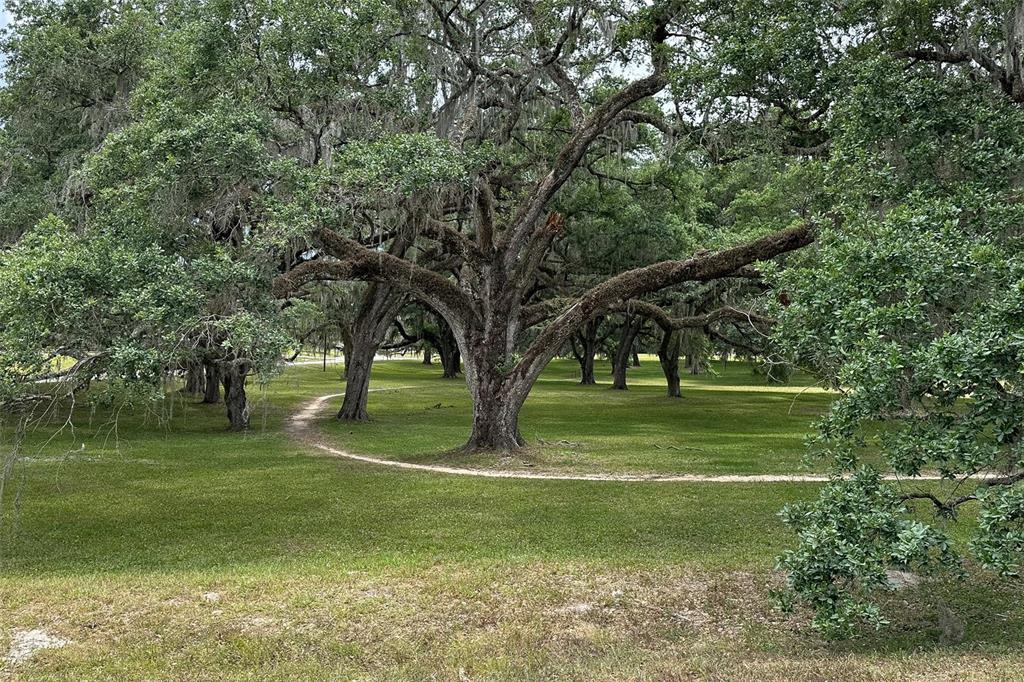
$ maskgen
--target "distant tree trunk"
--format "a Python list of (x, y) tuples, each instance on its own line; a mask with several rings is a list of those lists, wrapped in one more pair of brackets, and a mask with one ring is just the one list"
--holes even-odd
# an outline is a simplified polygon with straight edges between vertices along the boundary
[(687, 359), (687, 366), (691, 375), (699, 375), (704, 373), (704, 362), (701, 356), (697, 354), (688, 354)]
[(185, 383), (182, 392), (191, 396), (195, 396), (203, 393), (204, 385), (205, 382), (203, 364), (199, 362), (189, 362), (186, 367), (185, 374)]
[(613, 390), (627, 390), (626, 374), (631, 359), (632, 347), (643, 323), (643, 319), (639, 317), (627, 318), (621, 330), (620, 342), (613, 357)]
[(641, 366), (639, 357), (638, 352), (634, 349), (632, 352), (632, 367), (639, 367)]
[(245, 389), (249, 367), (249, 362), (237, 361), (225, 362), (222, 377), (224, 389), (224, 398), (231, 431), (244, 431), (249, 426), (249, 408)]
[[(364, 294), (354, 323), (350, 331), (345, 370), (346, 388), (342, 407), (337, 415), (339, 419), (363, 421), (368, 419), (367, 405), (370, 374), (374, 358), (388, 331), (407, 299), (407, 294), (397, 287), (374, 282), (369, 284)], [(393, 240), (388, 250), (389, 256), (402, 258), (411, 243), (403, 236)]]
[(442, 378), (451, 379), (459, 377), (461, 370), (461, 354), (457, 345), (452, 343), (450, 347), (440, 353), (443, 370)]
[(680, 341), (680, 334), (674, 330), (664, 330), (663, 335), (658, 351), (659, 361), (666, 379), (668, 397), (681, 398), (679, 369)]
[(584, 343), (582, 350), (580, 361), (581, 378), (580, 385), (596, 385), (595, 366), (595, 348)]
[(598, 343), (598, 331), (603, 318), (599, 316), (587, 322), (578, 335), (580, 346), (577, 356), (581, 372), (580, 385), (596, 385), (595, 370), (595, 359)]
[(443, 371), (443, 378), (452, 379), (460, 376), (462, 359), (460, 350), (456, 339), (448, 323), (439, 315), (435, 315), (438, 327), (437, 348), (441, 360)]
[(203, 403), (208, 404), (218, 404), (221, 399), (220, 393), (221, 375), (220, 363), (213, 361), (204, 361), (205, 382)]
[(423, 354), (422, 364), (427, 365), (432, 365), (432, 347), (428, 344), (424, 343), (422, 349), (422, 356)]

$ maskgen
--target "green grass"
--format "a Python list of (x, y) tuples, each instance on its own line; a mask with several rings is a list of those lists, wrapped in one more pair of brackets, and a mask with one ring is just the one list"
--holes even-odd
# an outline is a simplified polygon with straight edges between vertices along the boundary
[[(571, 361), (555, 361), (538, 382), (522, 411), (521, 430), (532, 448), (528, 462), (539, 469), (593, 473), (790, 473), (804, 470), (805, 439), (812, 431), (811, 422), (827, 408), (830, 397), (801, 374), (788, 386), (768, 386), (743, 363), (730, 363), (726, 370), (700, 376), (683, 376), (681, 399), (668, 399), (657, 359), (645, 357), (640, 367), (629, 370), (629, 391), (611, 391), (608, 363), (598, 363), (599, 385), (579, 386), (577, 365)], [(469, 456), (450, 452), (465, 442), (470, 424), (471, 403), (463, 382), (437, 380), (438, 370), (413, 361), (391, 361), (376, 364), (372, 384), (377, 389), (402, 386), (401, 390), (370, 393), (369, 406), (372, 421), (365, 424), (336, 423), (326, 425), (326, 434), (352, 451), (416, 462), (443, 462), (471, 466), (493, 466), (499, 461), (491, 455)]]
[[(309, 398), (341, 390), (338, 368), (293, 367), (256, 397), (253, 429), (248, 435), (226, 434), (222, 409), (174, 399), (157, 415), (124, 413), (114, 435), (107, 413), (78, 408), (79, 430), (54, 433), (56, 423), (32, 432), (5, 494), (0, 563), (0, 655), (15, 629), (41, 628), (71, 641), (68, 647), (45, 651), (5, 672), (19, 679), (609, 679), (957, 679), (1018, 679), (1024, 656), (1024, 609), (1017, 584), (981, 577), (969, 584), (946, 580), (893, 596), (888, 608), (894, 628), (844, 645), (825, 645), (808, 631), (804, 618), (784, 619), (773, 611), (767, 594), (780, 580), (771, 568), (774, 556), (792, 540), (774, 515), (785, 502), (814, 497), (817, 484), (649, 484), (479, 479), (390, 470), (314, 455), (281, 433), (282, 420)], [(546, 466), (632, 470), (775, 471), (798, 462), (811, 415), (788, 414), (798, 387), (766, 390), (741, 366), (721, 376), (687, 380), (680, 402), (661, 397), (653, 362), (631, 376), (635, 388), (623, 394), (574, 386), (571, 365), (556, 362), (527, 406), (523, 426), (528, 438), (579, 440), (587, 461), (560, 462), (540, 447)], [(413, 386), (396, 393), (372, 393), (370, 425), (326, 425), (331, 437), (352, 450), (397, 456), (415, 442), (422, 459), (465, 438), (465, 387), (411, 361), (379, 364), (373, 387)], [(946, 605), (966, 621), (965, 641), (955, 647), (939, 647), (936, 614)], [(714, 458), (650, 447), (665, 438), (699, 442)], [(821, 410), (828, 396), (807, 392), (795, 404)]]

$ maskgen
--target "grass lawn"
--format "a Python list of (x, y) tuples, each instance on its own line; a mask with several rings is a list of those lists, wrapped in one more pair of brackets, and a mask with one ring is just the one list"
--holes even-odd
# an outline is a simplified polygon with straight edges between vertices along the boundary
[[(292, 367), (257, 397), (253, 430), (242, 436), (226, 433), (222, 408), (171, 400), (162, 415), (123, 414), (115, 432), (106, 413), (80, 408), (77, 431), (34, 431), (5, 491), (0, 563), (0, 656), (18, 630), (41, 629), (70, 643), (0, 669), (12, 679), (622, 680), (741, 679), (848, 680), (1021, 679), (1024, 668), (1024, 607), (1019, 584), (981, 577), (970, 583), (942, 580), (892, 595), (888, 608), (893, 627), (841, 645), (827, 645), (808, 632), (804, 618), (783, 618), (772, 609), (768, 593), (780, 578), (772, 572), (773, 557), (791, 540), (774, 515), (785, 502), (813, 497), (817, 484), (663, 484), (479, 479), (398, 471), (312, 455), (280, 431), (284, 418), (312, 397), (341, 390), (337, 368)], [(682, 400), (662, 398), (655, 362), (644, 362), (626, 394), (572, 385), (572, 365), (556, 362), (526, 406), (522, 428), (530, 441), (569, 441), (536, 448), (537, 465), (585, 470), (741, 472), (794, 471), (803, 453), (800, 443), (828, 396), (792, 386), (767, 390), (740, 365), (717, 377), (686, 379)], [(369, 425), (324, 424), (328, 437), (355, 451), (425, 461), (465, 439), (468, 407), (463, 384), (435, 378), (439, 371), (410, 362), (379, 363), (372, 386), (411, 388), (371, 394)], [(948, 606), (965, 622), (963, 643), (941, 647), (936, 614)], [(667, 443), (701, 450), (654, 448)]]
[(403, 389), (371, 393), (369, 404), (372, 421), (366, 424), (330, 423), (324, 426), (328, 437), (353, 451), (415, 462), (431, 462), (478, 467), (530, 465), (538, 470), (627, 473), (690, 473), (713, 474), (750, 473), (790, 473), (824, 468), (804, 466), (804, 440), (812, 431), (811, 422), (827, 408), (830, 398), (805, 375), (797, 375), (789, 386), (768, 386), (743, 363), (733, 363), (713, 374), (682, 377), (682, 399), (668, 399), (657, 358), (644, 356), (640, 367), (629, 369), (629, 391), (610, 391), (610, 365), (597, 363), (598, 386), (579, 386), (578, 367), (574, 361), (556, 360), (542, 376), (523, 409), (520, 429), (532, 447), (528, 456), (509, 463), (488, 455), (474, 456), (450, 452), (465, 443), (470, 427), (471, 402), (462, 380), (441, 381), (437, 377), (439, 370), (411, 360), (376, 363), (372, 387)]

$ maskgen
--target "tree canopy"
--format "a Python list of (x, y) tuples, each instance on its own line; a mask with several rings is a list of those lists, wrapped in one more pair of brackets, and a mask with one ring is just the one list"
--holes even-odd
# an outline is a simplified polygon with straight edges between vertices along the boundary
[(648, 321), (660, 333), (659, 358), (678, 396), (678, 358), (719, 347), (806, 367), (838, 395), (810, 449), (834, 465), (819, 501), (785, 509), (799, 545), (779, 559), (790, 580), (782, 602), (810, 604), (825, 635), (849, 635), (860, 621), (882, 622), (870, 594), (889, 585), (889, 569), (937, 570), (961, 565), (941, 524), (969, 504), (980, 509), (971, 551), (983, 566), (1015, 576), (1024, 566), (1024, 277), (1021, 186), (1024, 157), (1024, 5), (1020, 2), (771, 0), (482, 2), (365, 0), (332, 6), (304, 0), (204, 0), (186, 3), (43, 0), (13, 3), (0, 101), (0, 398), (12, 409), (42, 398), (73, 396), (99, 379), (109, 398), (162, 400), (167, 377), (202, 371), (218, 400), (221, 382), (231, 428), (248, 426), (247, 380), (272, 376), (285, 356), (312, 333), (345, 346), (347, 388), (341, 418), (366, 419), (371, 364), (394, 326), (404, 342), (443, 345), (446, 376), (463, 369), (474, 407), (466, 449), (507, 452), (524, 448), (518, 412), (548, 361), (571, 350), (592, 373), (601, 320), (622, 315), (619, 351), (626, 358)]

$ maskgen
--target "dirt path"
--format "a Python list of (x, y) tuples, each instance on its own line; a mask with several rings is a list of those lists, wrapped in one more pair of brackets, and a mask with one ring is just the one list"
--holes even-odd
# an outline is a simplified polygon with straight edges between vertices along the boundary
[[(343, 393), (319, 396), (308, 403), (286, 422), (286, 431), (298, 440), (331, 456), (379, 466), (440, 474), (502, 479), (521, 479), (623, 482), (666, 482), (747, 483), (822, 482), (829, 480), (829, 476), (822, 474), (780, 474), (724, 475), (685, 474), (673, 475), (646, 474), (579, 474), (461, 468), (452, 466), (419, 464), (355, 454), (323, 443), (315, 427), (315, 421), (329, 400), (341, 397)], [(942, 480), (938, 475), (924, 475), (913, 478), (886, 476), (885, 480), (912, 482)], [(369, 389), (375, 392), (395, 391), (410, 387)], [(982, 475), (976, 478), (985, 478), (989, 476)]]

